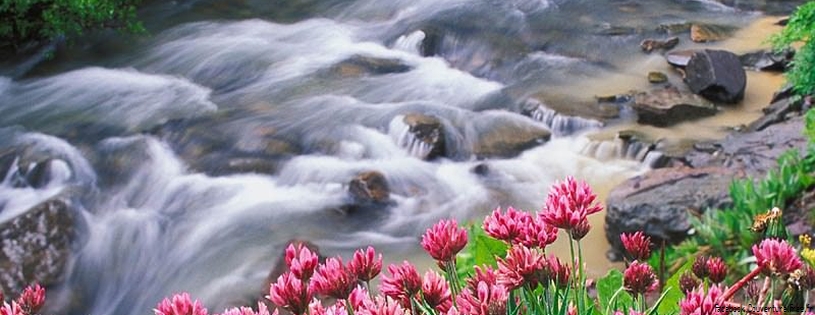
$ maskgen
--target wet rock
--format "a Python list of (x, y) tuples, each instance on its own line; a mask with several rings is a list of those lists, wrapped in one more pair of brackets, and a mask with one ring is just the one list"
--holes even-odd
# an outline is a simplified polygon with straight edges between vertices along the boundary
[(652, 237), (652, 241), (659, 243), (663, 240), (671, 244), (678, 243), (686, 238), (690, 229), (689, 215), (702, 212), (709, 208), (722, 208), (731, 205), (728, 188), (736, 174), (726, 168), (718, 167), (696, 169), (684, 167), (655, 169), (643, 175), (632, 178), (612, 190), (607, 200), (607, 211), (605, 224), (606, 236), (612, 247), (611, 251), (622, 252), (623, 248), (619, 237), (621, 233), (641, 231)]
[(780, 52), (775, 52), (768, 50), (762, 50), (744, 54), (739, 56), (739, 59), (743, 66), (749, 69), (761, 71), (776, 71), (778, 72), (783, 71), (788, 67), (794, 56), (794, 52), (791, 48)]
[(669, 126), (681, 122), (709, 116), (716, 114), (717, 110), (715, 106), (695, 95), (680, 92), (676, 87), (668, 87), (648, 92), (642, 92), (635, 95), (632, 107), (638, 113), (638, 122), (645, 124), (661, 127)]
[(668, 78), (666, 74), (661, 72), (655, 71), (651, 71), (653, 72), (649, 72), (647, 77), (649, 82), (653, 84), (655, 84), (664, 83), (668, 81)]
[(573, 96), (556, 93), (550, 93), (539, 93), (532, 96), (524, 102), (522, 107), (527, 110), (532, 109), (540, 104), (556, 112), (561, 115), (583, 118), (601, 122), (613, 119), (619, 118), (620, 112), (620, 107), (615, 104), (611, 104), (608, 102), (599, 102), (595, 99), (580, 99)]
[(711, 42), (723, 40), (729, 37), (733, 29), (726, 27), (717, 25), (703, 24), (692, 24), (690, 28), (690, 37), (692, 41), (697, 42)]
[(419, 113), (409, 113), (404, 115), (402, 121), (407, 128), (406, 133), (401, 135), (397, 142), (398, 145), (409, 150), (415, 156), (428, 160), (444, 156), (446, 152), (446, 148), (444, 126), (439, 118)]
[(513, 157), (528, 149), (532, 148), (547, 142), (551, 136), (551, 132), (545, 128), (533, 125), (529, 125), (523, 126), (511, 124), (497, 124), (485, 132), (479, 134), (478, 143), (475, 145), (474, 152), (478, 157)]
[(597, 30), (594, 32), (596, 35), (607, 36), (621, 36), (632, 35), (638, 33), (637, 29), (632, 27), (618, 26), (607, 24), (602, 24), (597, 26)]
[(687, 66), (690, 60), (693, 55), (697, 50), (681, 50), (669, 52), (666, 56), (666, 61), (671, 65), (678, 68), (683, 69)]
[(375, 171), (367, 171), (359, 174), (348, 183), (348, 191), (356, 203), (386, 203), (390, 198), (390, 189), (386, 178), (381, 172)]
[(28, 210), (23, 214), (0, 224), (0, 271), (0, 289), (8, 296), (16, 296), (30, 283), (36, 282), (46, 286), (57, 284), (64, 280), (64, 271), (72, 256), (72, 246), (76, 239), (75, 222), (75, 215), (70, 208), (67, 201), (58, 198), (46, 201)]
[(675, 47), (679, 42), (679, 37), (672, 37), (664, 40), (651, 39), (647, 39), (643, 40), (640, 44), (641, 49), (646, 52), (649, 53), (655, 50), (669, 50)]
[(689, 32), (691, 27), (691, 23), (685, 22), (680, 23), (666, 23), (660, 24), (657, 28), (657, 30), (663, 33), (670, 34), (677, 34)]
[[(224, 175), (238, 173), (260, 173), (269, 174), (274, 173), (285, 160), (302, 153), (303, 149), (295, 143), (278, 134), (276, 129), (265, 125), (261, 122), (244, 122), (237, 118), (236, 113), (229, 113), (224, 116), (215, 116), (184, 120), (171, 121), (153, 130), (152, 133), (168, 143), (193, 170), (204, 172), (210, 175)], [(121, 158), (107, 159), (118, 164), (127, 164), (133, 153), (125, 150), (120, 153), (111, 153)]]
[(409, 72), (412, 68), (398, 59), (382, 58), (360, 55), (355, 55), (340, 62), (332, 67), (330, 71), (344, 77), (358, 77), (368, 75), (381, 75), (397, 73)]
[(694, 53), (687, 65), (685, 81), (693, 92), (703, 96), (715, 102), (731, 103), (735, 103), (743, 99), (746, 85), (746, 74), (737, 56), (729, 51), (719, 50), (704, 50)]
[(686, 157), (691, 166), (695, 167), (718, 166), (724, 166), (754, 176), (763, 176), (770, 170), (774, 169), (777, 165), (777, 158), (789, 150), (796, 150), (803, 154), (807, 144), (807, 140), (801, 131), (804, 127), (804, 119), (798, 115), (783, 121), (766, 127), (759, 131), (751, 132), (735, 132), (725, 139), (705, 146), (690, 152)]
[[(589, 128), (595, 128), (603, 126), (603, 122), (593, 119), (589, 119), (577, 116), (568, 115), (551, 108), (547, 105), (535, 99), (529, 99), (522, 105), (521, 114), (532, 118), (543, 123), (553, 132), (561, 135), (570, 134), (577, 131)], [(594, 107), (600, 109), (604, 107), (612, 107), (616, 108), (616, 106), (609, 106), (597, 103)], [(580, 103), (575, 106), (581, 106)]]
[(792, 98), (785, 98), (776, 101), (763, 109), (764, 115), (758, 119), (750, 123), (747, 127), (747, 131), (760, 131), (773, 124), (786, 120), (790, 114), (800, 112), (802, 109), (803, 102), (800, 100), (796, 100)]

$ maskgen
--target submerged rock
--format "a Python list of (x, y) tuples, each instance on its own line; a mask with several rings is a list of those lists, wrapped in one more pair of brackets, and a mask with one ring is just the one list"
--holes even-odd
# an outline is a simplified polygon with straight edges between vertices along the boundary
[(343, 77), (357, 77), (367, 75), (382, 75), (396, 73), (401, 73), (410, 71), (413, 68), (398, 59), (386, 58), (382, 58), (360, 55), (355, 55), (340, 62), (332, 67), (330, 71)]
[(695, 95), (680, 92), (676, 87), (669, 87), (648, 92), (642, 92), (635, 95), (634, 98), (633, 109), (638, 113), (638, 122), (655, 126), (663, 127), (673, 125), (680, 122), (691, 120), (714, 115), (718, 111), (714, 105)]
[(655, 50), (669, 50), (675, 47), (679, 42), (679, 37), (672, 37), (664, 40), (648, 39), (643, 40), (640, 44), (641, 49), (645, 52), (649, 53)]
[(653, 72), (649, 72), (647, 77), (649, 82), (650, 83), (655, 84), (664, 83), (668, 81), (668, 78), (666, 74), (661, 72), (655, 71), (651, 71)]
[(72, 247), (77, 235), (75, 225), (75, 215), (71, 210), (68, 202), (59, 198), (55, 198), (42, 203), (28, 210), (23, 214), (0, 224), (0, 280), (0, 289), (8, 296), (16, 296), (29, 284), (36, 282), (46, 286), (57, 284), (64, 280), (64, 275), (65, 268), (72, 256)]
[(690, 37), (692, 41), (697, 42), (710, 42), (723, 40), (729, 37), (732, 29), (724, 26), (705, 24), (692, 24), (690, 27)]
[(743, 99), (746, 86), (746, 74), (737, 56), (731, 52), (722, 50), (709, 50), (705, 49), (694, 53), (690, 59), (685, 70), (686, 74), (685, 81), (693, 92), (703, 96), (715, 102), (732, 103), (736, 103)]

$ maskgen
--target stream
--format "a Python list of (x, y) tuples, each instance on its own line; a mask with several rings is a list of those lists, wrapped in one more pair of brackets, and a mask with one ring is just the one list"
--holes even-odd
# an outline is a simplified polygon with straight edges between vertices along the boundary
[[(174, 292), (187, 291), (215, 312), (248, 302), (264, 292), (263, 283), (288, 240), (313, 241), (323, 254), (349, 257), (356, 248), (372, 245), (386, 254), (386, 263), (410, 259), (427, 269), (434, 265), (418, 246), (421, 234), (438, 219), (479, 220), (500, 205), (535, 211), (542, 207), (549, 185), (570, 175), (589, 182), (602, 198), (617, 184), (648, 169), (652, 157), (613, 138), (619, 130), (635, 130), (669, 142), (723, 138), (731, 128), (755, 119), (783, 81), (781, 74), (749, 72), (746, 100), (712, 117), (661, 128), (638, 125), (630, 109), (613, 104), (598, 109), (595, 97), (649, 89), (647, 71), (662, 70), (676, 86), (685, 87), (659, 53), (644, 54), (638, 45), (643, 39), (672, 37), (658, 26), (690, 22), (711, 23), (733, 29), (727, 40), (705, 44), (693, 43), (684, 32), (678, 48), (720, 47), (740, 53), (766, 47), (765, 38), (781, 28), (772, 23), (801, 1), (573, 0), (220, 0), (148, 1), (139, 13), (149, 34), (93, 33), (57, 50), (49, 59), (37, 54), (0, 61), (0, 156), (15, 151), (0, 174), (0, 223), (54, 196), (69, 198), (80, 216), (80, 242), (63, 284), (48, 290), (49, 314), (149, 314), (158, 301)], [(356, 208), (347, 188), (358, 173), (377, 170), (387, 179), (390, 195), (386, 205)], [(602, 214), (597, 214), (584, 244), (591, 278), (615, 265), (607, 260)], [(444, 154), (428, 159), (434, 148), (412, 133), (404, 117), (417, 114), (435, 117), (442, 128)], [(500, 142), (541, 128), (550, 130), (552, 138), (519, 148)], [(19, 160), (49, 160), (39, 184), (20, 179), (33, 170), (17, 167)], [(528, 102), (556, 103), (571, 110), (523, 113)], [(552, 251), (568, 256), (568, 247), (558, 242)]]

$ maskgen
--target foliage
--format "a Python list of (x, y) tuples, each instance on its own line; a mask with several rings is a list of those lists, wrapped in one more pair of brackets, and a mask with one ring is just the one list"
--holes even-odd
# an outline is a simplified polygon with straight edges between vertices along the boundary
[(696, 233), (676, 247), (674, 251), (669, 252), (669, 261), (681, 262), (700, 254), (713, 255), (723, 257), (735, 274), (745, 274), (749, 266), (745, 263), (751, 256), (750, 247), (769, 233), (773, 233), (774, 236), (785, 237), (785, 231), (780, 220), (773, 220), (762, 233), (754, 233), (750, 228), (754, 223), (754, 218), (763, 214), (774, 207), (784, 208), (797, 196), (815, 183), (812, 173), (815, 168), (815, 151), (811, 148), (803, 159), (796, 151), (788, 151), (779, 158), (777, 169), (769, 172), (763, 180), (757, 181), (751, 178), (736, 180), (730, 185), (730, 196), (734, 205), (729, 209), (710, 209), (698, 217), (689, 218)]
[(136, 6), (141, 0), (1, 0), (0, 5), (0, 18), (3, 22), (0, 26), (0, 48), (18, 47), (33, 41), (43, 41), (62, 37), (80, 35), (87, 31), (106, 28), (123, 29), (136, 32), (143, 30), (141, 24), (136, 21)]
[(798, 7), (796, 11), (790, 18), (789, 22), (781, 32), (771, 38), (773, 45), (776, 49), (783, 49), (796, 42), (804, 42), (796, 54), (792, 64), (792, 69), (787, 72), (788, 79), (793, 85), (795, 91), (801, 95), (807, 95), (815, 93), (815, 42), (811, 40), (815, 35), (815, 2), (811, 1)]

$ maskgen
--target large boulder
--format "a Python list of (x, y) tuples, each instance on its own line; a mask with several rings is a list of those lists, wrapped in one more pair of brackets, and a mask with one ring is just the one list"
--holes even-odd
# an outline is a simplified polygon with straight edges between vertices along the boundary
[(685, 81), (693, 92), (703, 96), (715, 102), (732, 103), (736, 103), (743, 99), (746, 86), (746, 74), (737, 55), (727, 51), (721, 50), (706, 50), (694, 52), (685, 69)]
[(638, 113), (638, 122), (645, 124), (662, 127), (673, 125), (680, 122), (711, 116), (717, 113), (717, 109), (714, 105), (695, 95), (681, 92), (676, 87), (666, 87), (668, 88), (654, 90), (650, 92), (642, 92), (635, 95), (632, 107)]
[(693, 213), (700, 213), (709, 208), (722, 208), (731, 204), (728, 189), (730, 183), (736, 174), (724, 168), (702, 168), (698, 169), (684, 167), (680, 168), (663, 168), (653, 170), (643, 175), (632, 178), (612, 190), (607, 200), (607, 211), (605, 225), (606, 237), (613, 247), (609, 255), (617, 259), (623, 247), (618, 235), (625, 232), (643, 231), (657, 243), (664, 241), (671, 244), (677, 243), (685, 239), (691, 227), (687, 217)]
[(66, 266), (71, 258), (73, 244), (76, 238), (75, 215), (70, 208), (68, 202), (59, 198), (55, 198), (42, 203), (32, 208), (25, 213), (0, 224), (0, 289), (8, 296), (16, 296), (29, 284), (36, 282), (46, 286), (56, 284), (64, 280)]

